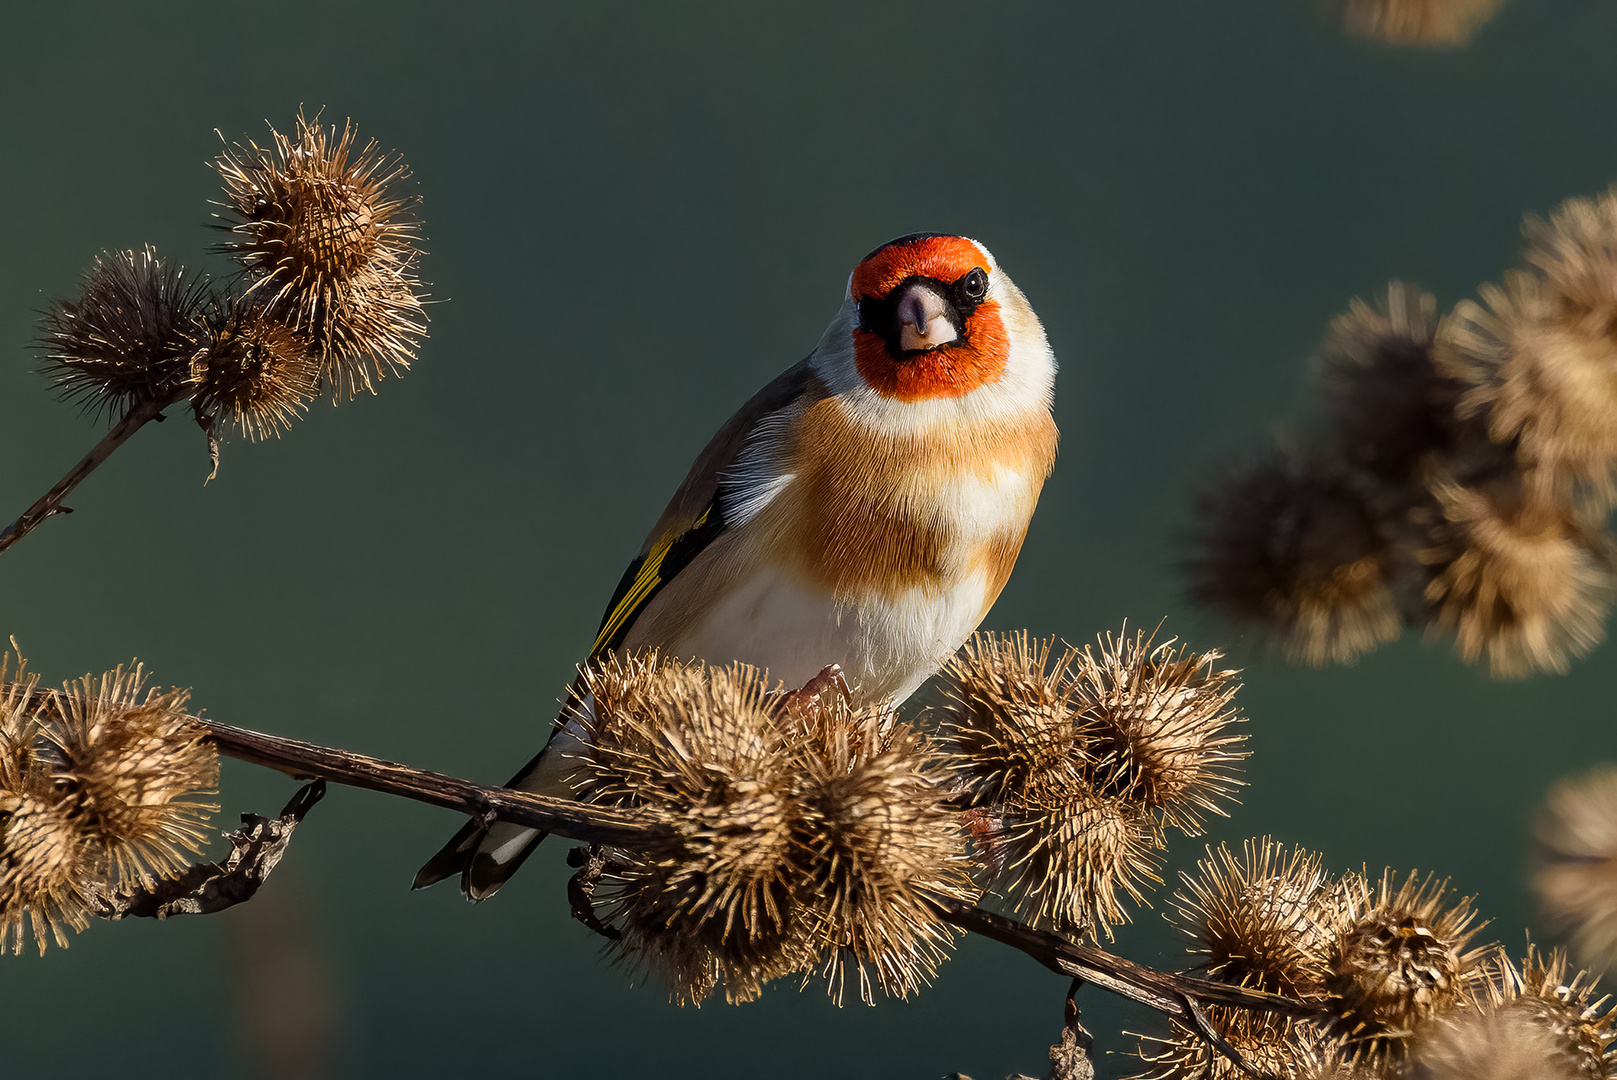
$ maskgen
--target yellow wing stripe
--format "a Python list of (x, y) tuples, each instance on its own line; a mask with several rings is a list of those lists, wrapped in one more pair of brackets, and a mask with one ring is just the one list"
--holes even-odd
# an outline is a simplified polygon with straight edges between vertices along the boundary
[(660, 572), (662, 565), (675, 542), (686, 533), (702, 526), (712, 512), (710, 508), (705, 510), (690, 529), (668, 535), (656, 543), (640, 568), (632, 585), (606, 620), (591, 649), (592, 655), (610, 641), (624, 623), (637, 609), (646, 597), (661, 583)]
[(599, 650), (617, 631), (622, 624), (636, 608), (644, 595), (659, 583), (658, 572), (672, 542), (672, 538), (658, 543), (641, 567), (631, 588), (620, 601), (603, 627), (592, 647), (592, 653)]

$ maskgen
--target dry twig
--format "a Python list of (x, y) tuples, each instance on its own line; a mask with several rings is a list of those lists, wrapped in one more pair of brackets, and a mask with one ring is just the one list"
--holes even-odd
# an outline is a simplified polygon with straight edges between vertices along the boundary
[(325, 782), (316, 779), (299, 790), (275, 819), (243, 813), (243, 827), (228, 836), (234, 850), (223, 862), (198, 864), (172, 877), (159, 878), (150, 887), (138, 887), (95, 898), (91, 913), (110, 921), (132, 916), (161, 919), (180, 914), (211, 914), (250, 900), (280, 861), (301, 818), (325, 795)]

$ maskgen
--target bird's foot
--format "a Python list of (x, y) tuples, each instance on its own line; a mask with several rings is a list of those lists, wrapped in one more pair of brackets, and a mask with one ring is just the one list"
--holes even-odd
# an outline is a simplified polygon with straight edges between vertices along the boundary
[(807, 723), (817, 718), (825, 693), (837, 693), (844, 703), (851, 706), (853, 697), (851, 688), (838, 664), (829, 664), (800, 688), (785, 694), (781, 700), (781, 707), (786, 715), (799, 723)]

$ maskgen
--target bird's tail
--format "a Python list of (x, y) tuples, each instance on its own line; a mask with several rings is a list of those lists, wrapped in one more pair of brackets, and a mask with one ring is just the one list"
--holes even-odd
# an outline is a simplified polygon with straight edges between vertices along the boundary
[[(492, 895), (516, 871), (548, 833), (539, 829), (498, 821), (490, 823), (475, 818), (467, 822), (416, 874), (411, 888), (420, 889), (459, 874), (462, 892), (475, 903)], [(573, 781), (581, 758), (587, 754), (586, 729), (579, 716), (565, 709), (544, 749), (504, 786), (532, 793), (572, 797), (575, 792)], [(586, 695), (585, 710), (594, 703)]]

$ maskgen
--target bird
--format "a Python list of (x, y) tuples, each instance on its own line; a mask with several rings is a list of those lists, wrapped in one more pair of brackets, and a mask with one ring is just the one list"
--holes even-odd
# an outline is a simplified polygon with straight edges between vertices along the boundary
[[(881, 245), (856, 264), (836, 314), (810, 354), (763, 387), (724, 424), (698, 456), (611, 595), (588, 660), (653, 650), (668, 658), (754, 665), (788, 688), (838, 667), (855, 704), (896, 707), (944, 665), (978, 627), (1008, 580), (1056, 453), (1058, 435), (1052, 412), (1056, 361), (1042, 325), (1024, 296), (983, 245), (961, 236), (916, 232)], [(459, 875), (463, 893), (474, 902), (494, 894), (546, 834), (534, 828), (473, 819), (420, 869), (414, 889)], [(588, 734), (577, 707), (583, 684), (577, 681), (544, 749), (508, 782), (515, 789), (567, 796)]]

